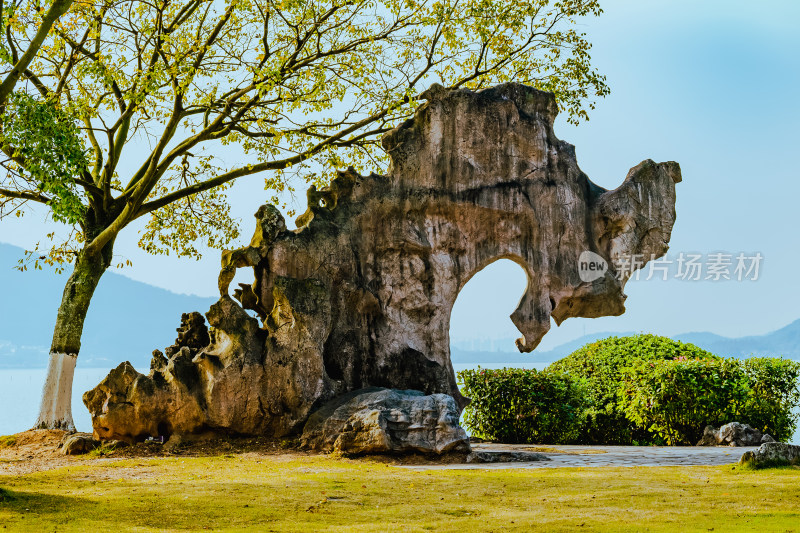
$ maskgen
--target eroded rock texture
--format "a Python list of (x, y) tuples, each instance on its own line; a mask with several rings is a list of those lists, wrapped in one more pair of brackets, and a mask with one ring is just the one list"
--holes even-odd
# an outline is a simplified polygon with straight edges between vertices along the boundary
[[(522, 334), (517, 344), (521, 351), (532, 351), (549, 328), (551, 315), (558, 324), (567, 318), (618, 315), (624, 311), (624, 285), (631, 272), (616, 273), (613, 262), (620, 256), (658, 257), (665, 254), (675, 217), (675, 184), (681, 180), (678, 164), (644, 161), (630, 170), (622, 185), (610, 192), (592, 183), (578, 167), (573, 146), (556, 138), (552, 127), (558, 109), (552, 95), (522, 85), (510, 84), (477, 92), (431, 87), (414, 117), (385, 135), (382, 143), (392, 159), (387, 176), (341, 172), (328, 188), (308, 190), (308, 210), (297, 220), (298, 230), (289, 231), (276, 208), (264, 205), (256, 215), (258, 226), (249, 247), (223, 253), (219, 302), (209, 310), (210, 342), (206, 348), (180, 347), (145, 376), (123, 364), (83, 398), (93, 415), (95, 433), (102, 438), (141, 438), (148, 435), (208, 430), (277, 436), (299, 431), (313, 409), (344, 393), (368, 387), (385, 387), (451, 395), (462, 409), (467, 400), (458, 393), (449, 352), (449, 319), (457, 294), (475, 273), (502, 257), (513, 260), (527, 272), (528, 286), (512, 318)], [(610, 263), (609, 271), (593, 282), (581, 282), (577, 260), (583, 251), (596, 252)], [(237, 267), (253, 266), (256, 282), (233, 293), (245, 308), (255, 311), (261, 320), (250, 317), (227, 293)]]
[(775, 442), (768, 442), (760, 445), (758, 449), (745, 452), (740, 459), (738, 464), (758, 468), (786, 466), (792, 465), (800, 466), (800, 446), (785, 443)]
[(466, 433), (459, 425), (459, 410), (451, 396), (444, 394), (425, 395), (421, 392), (410, 390), (404, 391), (380, 388), (368, 388), (341, 395), (313, 413), (305, 424), (301, 438), (303, 446), (311, 449), (348, 454), (402, 453), (413, 452), (436, 454), (451, 452), (466, 452), (470, 450), (469, 439)]

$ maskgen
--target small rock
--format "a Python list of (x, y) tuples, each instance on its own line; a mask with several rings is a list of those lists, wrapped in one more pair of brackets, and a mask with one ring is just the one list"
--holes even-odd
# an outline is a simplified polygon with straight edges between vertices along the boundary
[(775, 441), (770, 435), (763, 434), (758, 430), (748, 424), (744, 424), (737, 422), (731, 422), (720, 427), (718, 430), (709, 425), (705, 427), (703, 436), (696, 446), (757, 446), (763, 443)]
[(66, 436), (63, 440), (60, 447), (61, 452), (65, 455), (81, 455), (89, 452), (100, 446), (100, 442), (94, 439), (91, 434), (85, 433), (75, 433)]
[(170, 453), (176, 452), (184, 443), (182, 436), (177, 434), (173, 434), (167, 441), (164, 445), (164, 450)]
[(718, 430), (712, 426), (708, 425), (704, 429), (704, 433), (702, 438), (697, 444), (697, 446), (716, 446), (718, 441)]
[(800, 465), (800, 446), (777, 442), (769, 442), (761, 445), (757, 450), (745, 452), (740, 459), (739, 464), (759, 468), (777, 466), (796, 465)]
[(447, 452), (470, 451), (469, 440), (465, 432), (459, 425), (459, 414), (454, 398), (444, 394), (426, 395), (420, 391), (371, 388), (358, 390), (336, 398), (311, 415), (304, 428), (301, 440), (303, 447), (323, 451), (331, 451), (350, 454), (368, 454), (416, 452), (441, 454)]

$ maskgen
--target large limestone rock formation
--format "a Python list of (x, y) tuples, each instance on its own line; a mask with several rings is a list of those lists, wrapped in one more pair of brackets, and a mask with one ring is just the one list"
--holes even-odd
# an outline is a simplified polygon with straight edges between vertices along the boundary
[[(156, 354), (150, 375), (142, 375), (124, 363), (84, 397), (98, 437), (131, 440), (153, 435), (210, 431), (279, 436), (299, 431), (313, 410), (341, 394), (370, 386), (452, 395), (461, 409), (468, 401), (458, 392), (449, 352), (449, 319), (456, 296), (473, 275), (497, 259), (512, 259), (526, 271), (529, 284), (512, 318), (522, 334), (517, 344), (521, 351), (532, 351), (549, 328), (551, 316), (558, 323), (570, 317), (596, 317), (624, 313), (624, 287), (631, 272), (617, 272), (615, 264), (623, 255), (649, 259), (665, 254), (675, 217), (675, 184), (681, 180), (678, 164), (645, 161), (631, 169), (621, 186), (610, 192), (592, 183), (577, 165), (573, 146), (556, 138), (552, 125), (558, 110), (553, 95), (514, 83), (476, 92), (432, 87), (414, 117), (387, 134), (382, 142), (392, 161), (387, 176), (341, 172), (328, 188), (308, 190), (308, 210), (297, 220), (298, 230), (289, 231), (276, 208), (264, 205), (256, 214), (257, 228), (249, 247), (223, 253), (219, 300), (206, 315), (211, 326), (209, 345), (202, 347), (177, 344), (166, 357)], [(582, 281), (577, 259), (588, 250), (608, 261), (608, 269), (592, 281)], [(234, 291), (238, 304), (227, 293), (237, 267), (253, 266), (255, 282)]]

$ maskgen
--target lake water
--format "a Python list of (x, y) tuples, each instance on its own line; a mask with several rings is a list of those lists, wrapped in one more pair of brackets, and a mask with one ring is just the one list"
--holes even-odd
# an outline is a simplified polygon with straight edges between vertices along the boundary
[[(36, 420), (38, 415), (42, 390), (46, 374), (46, 369), (9, 369), (0, 371), (0, 435), (11, 434), (30, 429)], [(72, 405), (74, 422), (79, 431), (91, 432), (91, 419), (88, 411), (81, 400), (84, 392), (93, 388), (108, 374), (110, 368), (76, 368), (73, 386), (73, 396)]]
[[(24, 431), (32, 426), (38, 414), (39, 405), (46, 369), (11, 369), (9, 370), (0, 370), (0, 435), (6, 435)], [(95, 387), (109, 372), (108, 368), (80, 368), (76, 368), (73, 389), (73, 418), (78, 431), (91, 432), (91, 418), (82, 401), (82, 393)], [(523, 365), (483, 364), (481, 368), (503, 368), (504, 366), (543, 369), (547, 364), (537, 364)], [(479, 365), (463, 364), (454, 364), (455, 372), (470, 368), (475, 368)], [(800, 444), (800, 431), (797, 431), (792, 440), (793, 444)]]

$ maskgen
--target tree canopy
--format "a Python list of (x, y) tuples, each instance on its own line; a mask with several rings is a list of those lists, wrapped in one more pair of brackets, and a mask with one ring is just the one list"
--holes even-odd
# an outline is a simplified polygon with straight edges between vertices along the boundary
[[(598, 2), (590, 0), (380, 0), (76, 0), (68, 12), (52, 24), (3, 113), (0, 141), (5, 157), (0, 185), (0, 217), (22, 213), (32, 202), (48, 205), (53, 219), (75, 227), (67, 242), (57, 242), (47, 256), (49, 262), (72, 262), (75, 253), (97, 254), (131, 221), (147, 217), (139, 245), (149, 252), (199, 256), (196, 242), (219, 248), (239, 234), (228, 212), (225, 189), (237, 178), (267, 171), (265, 188), (277, 193), (287, 187), (287, 170), (320, 183), (335, 167), (380, 168), (385, 157), (378, 144), (378, 137), (414, 111), (417, 95), (433, 81), (448, 87), (479, 88), (511, 80), (552, 91), (572, 122), (586, 119), (595, 99), (608, 93), (604, 78), (591, 66), (588, 40), (574, 26), (579, 17), (601, 13)], [(39, 38), (48, 13), (38, 0), (20, 0), (3, 8), (5, 35), (0, 54), (10, 73), (19, 53)], [(246, 156), (239, 165), (225, 165), (219, 155), (226, 145), (234, 146)], [(146, 154), (123, 152), (131, 144), (146, 148)]]

